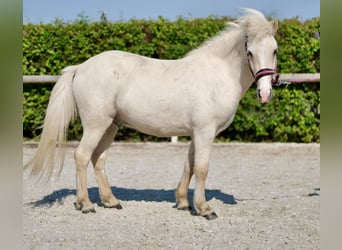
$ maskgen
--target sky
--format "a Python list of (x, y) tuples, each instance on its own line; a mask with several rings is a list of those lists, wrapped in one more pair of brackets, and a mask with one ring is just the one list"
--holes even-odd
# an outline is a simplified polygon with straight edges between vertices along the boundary
[(99, 21), (101, 13), (105, 13), (109, 21), (126, 21), (133, 18), (138, 19), (155, 19), (161, 16), (171, 21), (176, 19), (181, 16), (187, 18), (207, 17), (211, 15), (219, 17), (223, 16), (234, 17), (240, 16), (241, 8), (245, 7), (257, 9), (268, 16), (275, 17), (281, 20), (288, 18), (298, 17), (302, 21), (315, 17), (320, 16), (320, 0), (23, 0), (23, 23), (47, 23), (52, 22), (57, 18), (66, 21), (73, 21), (82, 15), (92, 21)]

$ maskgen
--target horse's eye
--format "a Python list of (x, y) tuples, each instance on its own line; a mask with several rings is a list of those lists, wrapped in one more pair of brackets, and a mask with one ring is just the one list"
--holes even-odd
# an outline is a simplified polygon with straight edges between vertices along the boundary
[(274, 51), (274, 55), (277, 55), (278, 51), (276, 48)]
[(248, 58), (249, 57), (253, 57), (253, 56), (252, 52), (248, 50), (247, 53)]

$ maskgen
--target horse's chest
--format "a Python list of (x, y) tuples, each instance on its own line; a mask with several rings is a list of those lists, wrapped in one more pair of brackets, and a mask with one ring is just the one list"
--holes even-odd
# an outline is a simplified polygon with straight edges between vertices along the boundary
[(217, 119), (217, 129), (218, 133), (224, 130), (233, 122), (236, 112), (238, 105), (238, 103), (232, 102), (231, 104), (226, 106), (226, 105), (220, 107), (219, 109), (221, 109), (221, 114)]
[(231, 123), (233, 122), (235, 116), (235, 112), (234, 114), (230, 116), (230, 118), (221, 124), (220, 123), (217, 129), (217, 134), (221, 132), (227, 128), (228, 128)]

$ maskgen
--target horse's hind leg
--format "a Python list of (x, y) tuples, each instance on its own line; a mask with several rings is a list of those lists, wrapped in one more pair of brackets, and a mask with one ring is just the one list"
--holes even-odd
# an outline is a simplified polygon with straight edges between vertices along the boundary
[(77, 194), (76, 204), (76, 208), (82, 210), (82, 213), (95, 212), (94, 206), (91, 202), (89, 198), (87, 187), (87, 167), (92, 156), (99, 143), (102, 139), (107, 130), (112, 124), (112, 119), (108, 118), (101, 117), (101, 120), (97, 120), (96, 124), (88, 124), (85, 120), (83, 126), (84, 130), (82, 138), (78, 147), (75, 151), (76, 172)]
[(103, 206), (112, 208), (116, 208), (120, 209), (122, 208), (119, 201), (114, 196), (111, 189), (105, 172), (105, 163), (107, 156), (108, 149), (110, 145), (113, 141), (113, 139), (118, 130), (118, 126), (112, 124), (107, 130), (102, 138), (93, 154), (91, 159), (93, 164), (96, 178), (99, 188), (99, 192)]
[(185, 161), (184, 170), (183, 174), (179, 183), (177, 187), (176, 192), (177, 209), (182, 210), (189, 210), (190, 208), (189, 202), (188, 199), (188, 190), (192, 175), (193, 175), (194, 161), (194, 146), (193, 142), (192, 142), (189, 148), (188, 155)]

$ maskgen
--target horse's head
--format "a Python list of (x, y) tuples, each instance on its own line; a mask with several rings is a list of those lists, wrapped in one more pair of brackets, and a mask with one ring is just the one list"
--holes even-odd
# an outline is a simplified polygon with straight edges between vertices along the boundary
[(265, 18), (260, 26), (256, 21), (260, 20), (260, 15), (258, 19), (251, 20), (247, 19), (244, 24), (246, 29), (245, 39), (245, 47), (250, 71), (257, 85), (257, 93), (260, 103), (266, 103), (272, 98), (272, 84), (278, 81), (278, 74), (276, 73), (277, 53), (278, 48), (277, 43), (274, 37), (278, 27), (278, 20), (267, 21)]

